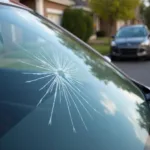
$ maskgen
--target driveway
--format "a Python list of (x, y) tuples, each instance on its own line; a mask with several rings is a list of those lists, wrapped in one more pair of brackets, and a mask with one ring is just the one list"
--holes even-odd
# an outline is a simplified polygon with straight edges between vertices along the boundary
[(150, 61), (122, 61), (118, 62), (114, 62), (114, 64), (127, 74), (131, 77), (144, 84), (150, 87)]

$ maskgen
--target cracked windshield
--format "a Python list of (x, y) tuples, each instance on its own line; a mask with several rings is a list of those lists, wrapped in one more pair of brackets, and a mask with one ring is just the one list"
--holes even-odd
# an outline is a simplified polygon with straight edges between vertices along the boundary
[[(91, 150), (150, 150), (150, 119), (149, 106), (145, 100), (143, 92), (109, 62), (109, 58), (105, 59), (101, 54), (108, 55), (109, 42), (113, 50), (118, 40), (110, 42), (104, 35), (116, 31), (111, 26), (114, 24), (115, 18), (110, 21), (110, 28), (104, 20), (100, 26), (100, 20), (99, 13), (104, 15), (102, 10), (96, 9), (96, 5), (102, 8), (104, 1), (92, 0), (90, 5), (87, 0), (80, 3), (88, 5), (81, 11), (77, 6), (78, 2), (73, 0), (61, 2), (61, 8), (72, 6), (72, 8), (67, 8), (64, 10), (56, 10), (57, 3), (45, 0), (35, 1), (20, 0), (20, 3), (17, 2), (8, 4), (0, 3), (0, 150)], [(139, 38), (147, 36), (147, 28), (142, 26), (136, 25), (136, 29), (131, 30), (125, 29), (119, 32), (117, 38), (127, 36)], [(61, 25), (82, 40), (80, 40), (60, 27)], [(32, 8), (36, 7), (38, 14), (31, 10), (26, 8), (25, 5)], [(115, 0), (112, 6), (120, 6), (119, 1)], [(107, 27), (107, 31), (99, 30), (103, 23), (103, 28)], [(98, 11), (93, 15), (92, 9)], [(112, 55), (113, 58), (119, 55)], [(127, 7), (125, 2), (123, 7)], [(132, 2), (133, 8), (136, 6)], [(41, 16), (45, 15), (48, 19)], [(140, 34), (136, 33), (141, 30)], [(136, 34), (133, 36), (129, 33)], [(131, 0), (136, 2), (139, 0)], [(93, 38), (97, 35), (97, 39)], [(84, 43), (88, 43), (91, 47)]]

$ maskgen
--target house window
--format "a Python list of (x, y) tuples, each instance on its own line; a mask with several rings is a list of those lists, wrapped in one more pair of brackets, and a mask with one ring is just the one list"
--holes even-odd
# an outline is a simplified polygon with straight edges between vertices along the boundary
[(52, 21), (54, 23), (58, 25), (62, 24), (61, 23), (61, 22), (63, 11), (58, 9), (54, 9), (48, 8), (47, 11), (48, 15), (48, 19)]
[(61, 23), (61, 20), (62, 16), (61, 15), (53, 14), (48, 14), (48, 19), (54, 23), (58, 25), (62, 24)]

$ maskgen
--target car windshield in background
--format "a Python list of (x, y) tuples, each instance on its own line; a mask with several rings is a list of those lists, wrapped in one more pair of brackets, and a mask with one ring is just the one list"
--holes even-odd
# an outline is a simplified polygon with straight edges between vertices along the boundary
[(118, 32), (116, 36), (116, 38), (130, 38), (139, 37), (143, 37), (147, 36), (147, 33), (145, 28), (143, 27), (125, 27), (121, 28)]
[(140, 90), (125, 77), (97, 54), (76, 40), (71, 36), (57, 27), (53, 25), (48, 21), (33, 13), (25, 10), (1, 5), (0, 8), (0, 150), (144, 150), (149, 144), (150, 124), (149, 109), (144, 101), (144, 97)]

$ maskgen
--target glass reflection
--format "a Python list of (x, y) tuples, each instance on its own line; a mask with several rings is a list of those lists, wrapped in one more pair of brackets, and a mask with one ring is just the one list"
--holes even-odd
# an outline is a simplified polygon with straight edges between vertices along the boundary
[[(90, 50), (76, 41), (71, 37), (50, 24), (46, 21), (34, 16), (30, 12), (20, 11), (30, 18), (28, 22), (20, 13), (15, 17), (11, 17), (14, 12), (18, 10), (8, 11), (1, 9), (0, 18), (0, 24), (3, 30), (2, 35), (4, 44), (3, 48), (7, 47), (2, 53), (0, 50), (0, 60), (1, 72), (0, 76), (2, 80), (0, 93), (1, 97), (0, 102), (0, 117), (3, 123), (2, 126), (6, 128), (1, 133), (3, 150), (15, 148), (21, 143), (20, 140), (24, 142), (30, 142), (28, 137), (32, 138), (36, 144), (32, 143), (33, 148), (29, 147), (28, 150), (33, 149), (43, 149), (40, 143), (44, 143), (49, 150), (53, 146), (55, 150), (64, 148), (65, 150), (69, 149), (82, 150), (84, 149), (89, 150), (105, 149), (106, 150), (114, 149), (119, 150), (143, 150), (149, 131), (148, 109), (143, 104), (144, 97), (140, 91), (127, 79), (95, 53)], [(13, 24), (13, 37), (11, 41), (8, 37), (11, 32), (7, 33), (5, 26), (12, 27)], [(25, 137), (23, 140), (16, 137), (17, 130), (20, 136)], [(6, 121), (8, 117), (13, 118), (12, 124)], [(8, 145), (5, 142), (13, 139), (16, 141)], [(35, 19), (37, 21), (35, 26), (32, 21)], [(38, 142), (39, 134), (42, 141)], [(48, 121), (51, 127), (47, 126)], [(3, 105), (4, 101), (7, 108)], [(12, 108), (8, 108), (10, 104)], [(24, 144), (28, 146), (30, 144)]]
[(103, 98), (100, 102), (105, 108), (104, 112), (107, 114), (113, 115), (114, 116), (115, 115), (117, 111), (117, 107), (115, 103), (111, 100), (110, 101), (108, 96), (107, 98), (107, 95), (105, 93), (101, 93), (101, 94)]
[(146, 141), (144, 150), (150, 150), (150, 104), (146, 102), (142, 103), (141, 105), (139, 104), (137, 104), (137, 111), (138, 111), (141, 118), (137, 120), (139, 121), (138, 122), (141, 128), (146, 130), (149, 135)]

